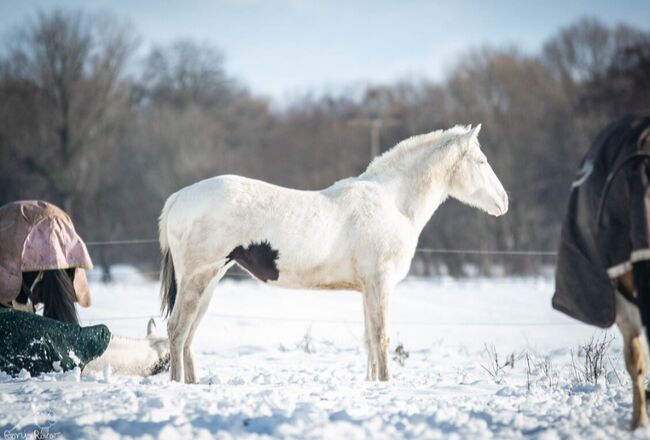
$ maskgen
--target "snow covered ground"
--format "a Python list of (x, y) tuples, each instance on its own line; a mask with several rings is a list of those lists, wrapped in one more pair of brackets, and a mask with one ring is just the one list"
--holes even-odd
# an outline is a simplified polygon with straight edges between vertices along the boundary
[[(607, 334), (614, 338), (604, 366), (607, 371), (596, 386), (577, 379), (572, 363), (572, 351), (577, 366), (584, 362), (577, 347), (601, 332), (571, 320), (551, 309), (552, 281), (548, 279), (483, 279), (462, 281), (446, 279), (428, 282), (414, 281), (402, 283), (393, 296), (391, 350), (401, 343), (408, 354), (403, 366), (393, 360), (391, 383), (366, 383), (360, 295), (350, 292), (290, 291), (270, 288), (254, 282), (222, 282), (195, 339), (200, 385), (170, 383), (166, 374), (145, 378), (98, 374), (80, 378), (77, 371), (16, 380), (0, 374), (0, 432), (7, 438), (29, 438), (34, 429), (49, 429), (49, 438), (253, 438), (270, 436), (288, 438), (575, 438), (604, 439), (629, 437), (628, 424), (631, 414), (631, 394), (620, 351), (621, 341), (615, 329)], [(80, 312), (85, 324), (104, 322), (117, 334), (143, 337), (148, 316), (158, 316), (158, 284), (134, 279), (128, 284), (92, 285), (94, 306)], [(500, 366), (514, 358), (514, 367), (506, 366), (496, 374), (490, 350), (498, 353)], [(650, 438), (650, 430), (641, 430), (634, 437)]]

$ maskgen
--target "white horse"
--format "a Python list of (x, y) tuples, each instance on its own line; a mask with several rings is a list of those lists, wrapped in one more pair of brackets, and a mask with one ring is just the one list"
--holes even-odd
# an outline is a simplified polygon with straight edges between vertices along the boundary
[(507, 194), (480, 149), (478, 138), (480, 125), (474, 128), (459, 126), (409, 138), (374, 160), (360, 176), (342, 180), (321, 191), (303, 191), (276, 186), (260, 181), (232, 175), (219, 176), (196, 183), (173, 194), (167, 199), (160, 217), (160, 243), (163, 254), (162, 275), (162, 307), (169, 315), (168, 328), (172, 380), (195, 383), (197, 379), (191, 348), (193, 336), (208, 306), (214, 287), (232, 265), (237, 263), (255, 277), (271, 285), (289, 288), (356, 290), (362, 293), (365, 322), (365, 342), (368, 356), (367, 380), (389, 380), (389, 296), (395, 285), (407, 275), (421, 231), (438, 207), (450, 196), (495, 216), (504, 215), (509, 207)]
[(101, 356), (89, 362), (84, 370), (84, 374), (91, 372), (102, 372), (109, 366), (112, 373), (119, 375), (129, 375), (148, 376), (160, 373), (165, 370), (169, 360), (169, 346), (167, 338), (155, 334), (155, 321), (151, 318), (147, 325), (147, 333), (146, 338), (130, 338), (112, 334), (107, 348)]

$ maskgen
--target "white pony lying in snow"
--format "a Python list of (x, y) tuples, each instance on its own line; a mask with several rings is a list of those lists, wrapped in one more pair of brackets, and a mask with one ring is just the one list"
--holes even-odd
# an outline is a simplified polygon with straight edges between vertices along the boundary
[(438, 207), (450, 196), (495, 216), (506, 214), (508, 207), (508, 196), (481, 150), (478, 140), (479, 125), (475, 128), (459, 126), (409, 138), (374, 160), (360, 176), (342, 180), (321, 191), (303, 191), (281, 187), (260, 181), (232, 175), (219, 176), (196, 183), (173, 194), (167, 199), (160, 218), (160, 244), (163, 252), (162, 307), (169, 315), (168, 328), (172, 380), (195, 383), (197, 379), (191, 348), (193, 336), (207, 308), (216, 284), (233, 264), (237, 263), (255, 277), (271, 285), (289, 288), (357, 290), (362, 293), (365, 322), (365, 342), (368, 355), (367, 380), (389, 380), (389, 296), (395, 285), (407, 275), (421, 231)]
[(104, 353), (97, 358), (89, 362), (84, 370), (84, 374), (102, 372), (106, 374), (127, 375), (149, 376), (157, 374), (165, 369), (169, 360), (169, 347), (167, 338), (155, 334), (156, 323), (152, 317), (148, 322), (146, 338), (131, 338), (112, 334), (109, 344)]

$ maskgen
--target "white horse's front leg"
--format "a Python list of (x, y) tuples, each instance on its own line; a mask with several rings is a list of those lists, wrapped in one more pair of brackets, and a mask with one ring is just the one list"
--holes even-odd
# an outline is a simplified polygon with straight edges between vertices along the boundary
[(380, 381), (387, 381), (390, 379), (389, 362), (389, 309), (390, 289), (382, 283), (380, 283), (366, 290), (364, 300), (370, 324), (367, 328), (370, 332), (371, 344), (377, 364), (377, 376)]
[(193, 384), (197, 383), (197, 374), (192, 351), (190, 345), (186, 343), (183, 348), (183, 368), (184, 382), (188, 384)]
[(372, 321), (370, 317), (368, 305), (364, 295), (364, 322), (365, 326), (364, 333), (364, 339), (367, 356), (367, 367), (366, 380), (373, 381), (377, 379), (377, 362), (376, 351), (374, 345), (374, 340), (372, 336), (374, 332)]

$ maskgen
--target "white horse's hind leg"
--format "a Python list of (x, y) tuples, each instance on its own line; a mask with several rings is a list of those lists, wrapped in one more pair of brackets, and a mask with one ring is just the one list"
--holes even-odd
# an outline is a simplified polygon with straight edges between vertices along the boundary
[(370, 325), (367, 329), (370, 331), (371, 344), (377, 364), (377, 376), (380, 381), (386, 381), (390, 380), (389, 361), (389, 305), (390, 289), (381, 282), (367, 289), (364, 293), (364, 304)]
[(190, 384), (197, 383), (197, 376), (196, 367), (191, 346), (193, 338), (199, 323), (205, 313), (210, 301), (213, 292), (206, 290), (200, 295), (198, 309), (193, 320), (192, 320), (190, 329), (184, 343), (183, 350), (184, 375), (185, 383)]
[(183, 348), (193, 320), (196, 315), (199, 297), (199, 291), (194, 283), (182, 280), (180, 284), (177, 298), (167, 325), (170, 348), (171, 380), (176, 381), (182, 381), (184, 377), (184, 371)]
[(643, 334), (640, 313), (637, 307), (623, 298), (621, 294), (616, 292), (616, 323), (624, 339), (624, 356), (627, 370), (631, 377), (633, 394), (633, 413), (631, 427), (633, 429), (640, 427), (647, 426), (649, 422), (646, 405), (646, 398), (644, 386), (644, 381), (648, 365), (648, 358), (647, 343)]
[(195, 333), (201, 321), (207, 310), (215, 288), (219, 280), (223, 277), (227, 270), (227, 268), (223, 268), (216, 274), (201, 293), (199, 297), (197, 313), (192, 321), (190, 329), (183, 348), (184, 374), (186, 384), (187, 383), (197, 383), (197, 374), (191, 346)]

